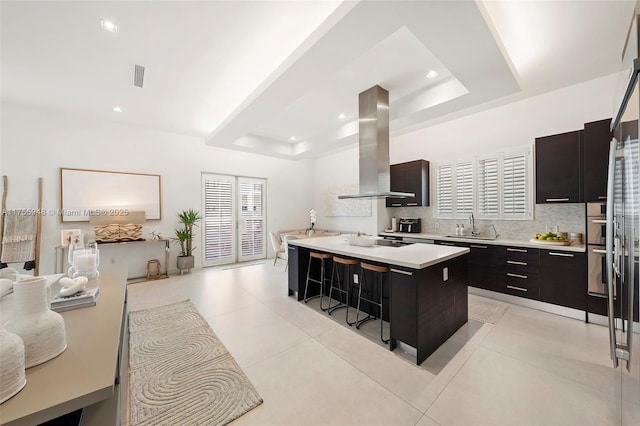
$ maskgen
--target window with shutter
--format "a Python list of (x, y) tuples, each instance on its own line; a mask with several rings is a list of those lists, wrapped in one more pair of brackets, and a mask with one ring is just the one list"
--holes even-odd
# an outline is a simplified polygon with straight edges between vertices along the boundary
[(477, 177), (478, 181), (478, 218), (499, 218), (499, 181), (498, 158), (486, 158), (478, 160), (478, 173)]
[(265, 184), (264, 180), (260, 180), (244, 178), (238, 178), (240, 202), (240, 210), (239, 214), (242, 227), (239, 234), (240, 238), (240, 251), (239, 256), (240, 260), (249, 260), (266, 256), (264, 224), (264, 194)]
[(203, 265), (208, 266), (262, 258), (266, 257), (266, 235), (265, 231), (266, 217), (265, 199), (266, 189), (266, 180), (223, 175), (202, 174), (203, 205)]
[(228, 176), (203, 175), (203, 195), (204, 201), (203, 232), (204, 252), (203, 264), (208, 265), (235, 261), (234, 246), (235, 217), (233, 205), (235, 178)]
[(502, 207), (504, 218), (524, 218), (528, 216), (528, 198), (527, 183), (528, 179), (527, 166), (527, 158), (526, 154), (521, 154), (517, 155), (508, 155), (504, 157), (503, 164), (503, 194)]
[(436, 209), (438, 217), (452, 217), (453, 213), (453, 169), (452, 165), (439, 165), (436, 169), (436, 201), (437, 209)]
[(466, 219), (472, 212), (477, 218), (492, 219), (533, 219), (533, 210), (531, 193), (531, 151), (528, 149), (523, 151), (505, 154), (498, 154), (452, 164), (443, 164), (436, 166), (436, 195), (437, 207), (433, 216), (440, 218), (461, 218)]
[(455, 217), (466, 218), (474, 211), (474, 190), (473, 167), (473, 162), (469, 161), (470, 162), (458, 163), (456, 165), (455, 178), (455, 197), (456, 203), (455, 207), (456, 213)]

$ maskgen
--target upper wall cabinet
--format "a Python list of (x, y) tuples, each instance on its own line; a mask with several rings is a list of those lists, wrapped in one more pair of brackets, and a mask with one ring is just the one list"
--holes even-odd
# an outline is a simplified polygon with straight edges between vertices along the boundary
[(612, 138), (612, 134), (610, 130), (611, 118), (584, 124), (584, 202), (594, 202), (606, 200), (607, 170), (608, 166), (609, 148)]
[(575, 131), (561, 134), (537, 138), (535, 142), (536, 186), (536, 204), (551, 203), (572, 203), (583, 202), (583, 131)]
[(408, 198), (386, 198), (386, 207), (421, 206), (429, 206), (429, 162), (425, 160), (416, 160), (414, 161), (391, 165), (390, 170), (390, 185), (391, 191), (414, 193), (416, 197)]

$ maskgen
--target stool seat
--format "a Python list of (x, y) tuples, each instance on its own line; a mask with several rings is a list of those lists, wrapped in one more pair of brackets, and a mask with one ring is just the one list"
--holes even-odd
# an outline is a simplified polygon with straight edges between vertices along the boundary
[(387, 265), (378, 265), (361, 262), (361, 268), (381, 273), (385, 273), (390, 271), (390, 267)]
[[(363, 301), (378, 308), (380, 323), (380, 340), (386, 344), (390, 339), (384, 339), (383, 334), (383, 285), (382, 274), (390, 272), (390, 265), (381, 265), (364, 262), (361, 262), (360, 281), (357, 306), (356, 311), (356, 319), (355, 323), (358, 330), (366, 321), (378, 319), (376, 315), (368, 314), (365, 318), (361, 319), (359, 317), (361, 302)], [(370, 284), (366, 282), (366, 271), (370, 271), (374, 276), (374, 282), (377, 281), (377, 286), (373, 283)]]
[(345, 258), (333, 255), (333, 261), (337, 263), (348, 265), (356, 265), (361, 262), (355, 259)]
[[(309, 254), (309, 262), (308, 264), (306, 280), (303, 298), (305, 303), (309, 303), (307, 301), (316, 297), (320, 297), (320, 307), (322, 311), (326, 311), (328, 308), (323, 308), (323, 301), (325, 290), (325, 283), (327, 280), (325, 271), (326, 269), (325, 261), (332, 258), (332, 254), (311, 251)], [(311, 277), (311, 264), (314, 259), (320, 262), (320, 278)], [(319, 294), (314, 296), (307, 297), (309, 282), (313, 282), (319, 284)]]
[(331, 254), (325, 253), (314, 252), (310, 252), (310, 257), (312, 257), (322, 259), (329, 259), (333, 256)]
[[(356, 259), (342, 257), (334, 255), (333, 258), (333, 265), (331, 277), (331, 284), (329, 292), (329, 301), (328, 314), (330, 315), (336, 310), (342, 308), (346, 308), (346, 323), (351, 326), (357, 322), (350, 322), (348, 317), (349, 313), (350, 300), (350, 296), (355, 284), (352, 277), (351, 268), (359, 265), (360, 261)], [(335, 290), (342, 296), (344, 296), (344, 303), (342, 299), (332, 306), (331, 303), (333, 292)], [(343, 280), (341, 278), (340, 268), (342, 268)], [(336, 278), (336, 282), (334, 285), (334, 275)]]

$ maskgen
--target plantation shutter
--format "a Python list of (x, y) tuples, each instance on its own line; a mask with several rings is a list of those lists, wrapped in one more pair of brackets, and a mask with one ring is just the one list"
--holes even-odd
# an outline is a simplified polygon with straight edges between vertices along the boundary
[(499, 181), (498, 158), (488, 158), (478, 160), (478, 218), (495, 218), (499, 217)]
[(456, 204), (456, 217), (468, 217), (473, 211), (474, 205), (473, 162), (466, 162), (464, 163), (458, 163), (456, 167), (455, 194)]
[(239, 260), (249, 260), (258, 258), (262, 258), (266, 256), (265, 231), (265, 213), (264, 208), (265, 184), (265, 180), (242, 178), (238, 178), (239, 190), (239, 218), (240, 222), (239, 239), (240, 247)]
[(451, 217), (453, 214), (453, 166), (449, 164), (447, 165), (438, 165), (436, 173), (436, 189), (437, 193), (436, 197), (437, 209), (437, 215), (440, 217)]
[(203, 175), (203, 188), (204, 210), (203, 225), (204, 255), (203, 264), (208, 265), (227, 262), (235, 260), (234, 251), (234, 244), (235, 221), (233, 203), (233, 198), (235, 182), (235, 178), (227, 176)]
[(519, 155), (505, 156), (503, 164), (503, 198), (502, 207), (504, 216), (512, 218), (524, 218), (528, 216), (527, 183), (527, 161), (525, 153)]

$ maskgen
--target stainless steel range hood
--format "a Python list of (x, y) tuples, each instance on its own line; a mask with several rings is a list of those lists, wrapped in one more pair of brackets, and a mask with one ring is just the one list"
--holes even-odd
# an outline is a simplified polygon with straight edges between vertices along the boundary
[(388, 197), (401, 198), (414, 197), (416, 194), (390, 191), (389, 136), (389, 95), (388, 91), (377, 85), (359, 94), (359, 193), (351, 195), (340, 195), (338, 199), (367, 198), (384, 198)]

